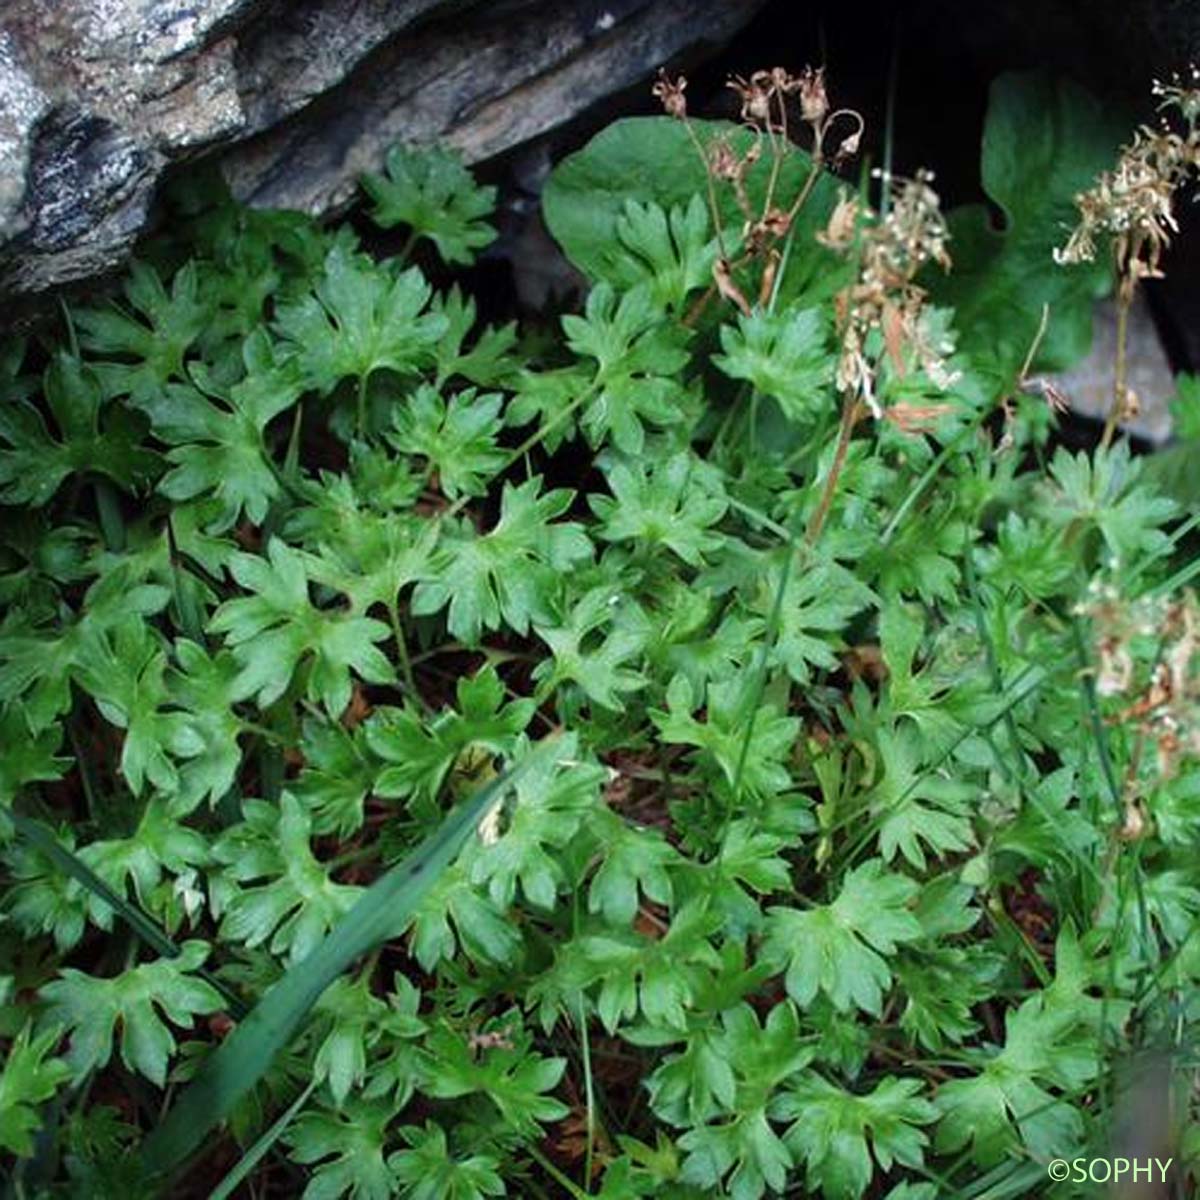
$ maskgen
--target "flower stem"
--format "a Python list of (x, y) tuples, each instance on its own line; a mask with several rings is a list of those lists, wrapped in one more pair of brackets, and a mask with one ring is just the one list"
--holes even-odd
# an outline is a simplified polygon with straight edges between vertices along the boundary
[(360, 437), (364, 437), (366, 432), (367, 412), (367, 389), (370, 371), (360, 375), (358, 379), (357, 402), (357, 431)]
[(393, 599), (388, 605), (388, 611), (402, 676), (406, 689), (421, 708), (428, 712), (428, 707), (417, 688), (396, 601)]
[(813, 546), (818, 539), (830, 509), (840, 475), (844, 466), (853, 429), (859, 414), (860, 406), (858, 401), (848, 396), (843, 407), (838, 439), (833, 461), (828, 472), (818, 504), (811, 517), (805, 535), (806, 544)]
[(1113, 402), (1104, 427), (1100, 442), (1101, 449), (1107, 449), (1112, 442), (1119, 421), (1126, 408), (1127, 350), (1128, 318), (1134, 289), (1123, 282), (1118, 286), (1116, 347)]

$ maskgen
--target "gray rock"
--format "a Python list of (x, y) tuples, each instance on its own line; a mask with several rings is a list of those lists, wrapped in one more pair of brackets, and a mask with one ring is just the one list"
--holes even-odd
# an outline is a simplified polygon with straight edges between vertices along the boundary
[(763, 0), (501, 0), (128, 0), (5, 0), (0, 10), (0, 297), (29, 297), (119, 266), (147, 224), (157, 185), (171, 164), (216, 154), (236, 195), (252, 204), (296, 208), (324, 216), (348, 204), (362, 171), (378, 168), (389, 145), (446, 138), (472, 162), (492, 157), (564, 123), (604, 97), (636, 84), (666, 60), (719, 46), (751, 17)]
[[(1171, 436), (1171, 417), (1169, 403), (1175, 392), (1175, 378), (1144, 295), (1139, 292), (1135, 296), (1127, 321), (1126, 346), (1126, 386), (1132, 389), (1137, 399), (1137, 414), (1120, 424), (1120, 428), (1157, 446), (1165, 444)], [(1084, 360), (1056, 377), (1055, 382), (1066, 397), (1073, 410), (1100, 422), (1106, 420), (1113, 404), (1117, 345), (1117, 308), (1114, 299), (1096, 305), (1091, 352)]]

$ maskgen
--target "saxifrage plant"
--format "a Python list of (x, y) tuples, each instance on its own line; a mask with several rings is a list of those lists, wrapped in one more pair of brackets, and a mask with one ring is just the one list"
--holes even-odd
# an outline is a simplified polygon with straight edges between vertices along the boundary
[[(1086, 259), (1084, 237), (1116, 233), (1123, 279), (1157, 267), (1176, 178), (1195, 157), (1196, 92), (1165, 90), (1186, 125), (1151, 205), (1108, 225), (1086, 189), (1120, 136), (1086, 93), (1036, 74), (996, 82), (984, 145), (983, 186), (1007, 218), (998, 231), (978, 207), (943, 215), (931, 176), (840, 184), (864, 121), (828, 104), (822, 72), (774, 70), (735, 80), (742, 125), (691, 118), (682, 79), (655, 85), (668, 115), (618, 122), (556, 168), (544, 196), (548, 225), (591, 289), (555, 338), (484, 326), (450, 273), (490, 242), (493, 199), (448, 152), (397, 149), (365, 184), (379, 226), (407, 231), (396, 259), (372, 260), (349, 229), (236, 206), (201, 176), (185, 181), (169, 231), (147, 246), (115, 303), (65, 310), (61, 326), (0, 355), (0, 738), (0, 856), (3, 860), (0, 1141), (18, 1197), (184, 1194), (376, 1198), (886, 1196), (1072, 1194), (1046, 1177), (1048, 1160), (1117, 1153), (1126, 1059), (1154, 1055), (1177, 1102), (1163, 1151), (1182, 1186), (1199, 1153), (1190, 1068), (1200, 956), (1196, 522), (1121, 440), (1082, 454), (1053, 446), (1059, 394), (1043, 372), (1079, 357), (1107, 271), (1052, 258)], [(1182, 379), (1176, 413), (1185, 443), (1200, 430), (1195, 381)], [(1086, 232), (1066, 240), (1080, 191)]]

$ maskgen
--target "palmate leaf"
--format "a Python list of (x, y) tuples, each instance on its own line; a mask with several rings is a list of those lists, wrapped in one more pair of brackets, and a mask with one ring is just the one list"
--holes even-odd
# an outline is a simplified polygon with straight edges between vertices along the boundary
[(43, 986), (40, 995), (50, 1003), (45, 1020), (63, 1025), (71, 1034), (67, 1059), (76, 1079), (106, 1065), (111, 1057), (114, 1032), (120, 1026), (120, 1054), (125, 1065), (161, 1086), (165, 1083), (168, 1060), (175, 1049), (175, 1040), (159, 1011), (176, 1026), (190, 1027), (195, 1016), (219, 1011), (225, 1003), (218, 991), (194, 973), (208, 956), (209, 948), (203, 941), (188, 941), (181, 946), (179, 956), (138, 965), (111, 979), (97, 978), (67, 967), (61, 970), (57, 979)]
[(1178, 511), (1174, 500), (1157, 494), (1153, 486), (1141, 482), (1143, 459), (1133, 458), (1125, 441), (1109, 449), (1097, 448), (1091, 457), (1081, 452), (1073, 455), (1060, 446), (1050, 465), (1043, 506), (1047, 521), (1066, 530), (1092, 527), (1099, 531), (1110, 554), (1120, 563), (1130, 563), (1139, 555), (1160, 553), (1168, 543), (1161, 526)]
[(416, 267), (397, 274), (384, 265), (377, 265), (337, 243), (327, 254), (323, 277), (313, 293), (281, 308), (275, 321), (278, 332), (292, 346), (306, 386), (327, 393), (346, 377), (364, 380), (376, 370), (387, 369), (401, 373), (414, 371), (449, 328), (445, 315), (425, 311), (432, 291)]
[[(668, 213), (676, 207), (684, 209), (707, 191), (707, 164), (696, 151), (693, 134), (707, 150), (717, 138), (728, 138), (733, 154), (743, 157), (755, 142), (755, 134), (730, 122), (690, 118), (689, 127), (670, 117), (635, 117), (611, 123), (580, 150), (564, 158), (553, 170), (542, 193), (542, 209), (549, 229), (573, 264), (593, 281), (629, 285), (629, 203), (653, 204)], [(779, 296), (785, 300), (803, 290), (812, 295), (830, 295), (841, 285), (845, 273), (840, 259), (816, 241), (814, 234), (826, 224), (837, 197), (834, 179), (822, 172), (799, 216)], [(783, 160), (777, 181), (776, 202), (786, 205), (797, 195), (812, 169), (810, 156), (795, 147)], [(716, 192), (728, 253), (733, 247), (745, 219), (732, 187), (726, 186)], [(763, 154), (745, 176), (750, 206), (761, 212), (772, 171), (771, 155)]]
[(805, 1009), (822, 991), (840, 1012), (856, 1008), (876, 1016), (881, 1012), (884, 992), (891, 984), (892, 974), (885, 956), (893, 953), (897, 945), (919, 938), (922, 928), (907, 906), (917, 893), (917, 885), (906, 877), (885, 871), (883, 861), (873, 858), (845, 875), (837, 899), (828, 904), (801, 911), (780, 906), (769, 909), (763, 955), (769, 961), (786, 966), (785, 983), (789, 994)]
[(978, 793), (972, 785), (943, 777), (931, 770), (922, 770), (922, 736), (909, 726), (892, 733), (880, 729), (878, 747), (885, 774), (869, 794), (870, 809), (880, 820), (878, 840), (879, 851), (885, 861), (892, 863), (898, 851), (910, 864), (922, 870), (926, 868), (926, 849), (938, 856), (967, 851), (976, 842), (968, 813)]
[[(381, 1040), (391, 1049), (396, 1037), (415, 1038), (425, 1032), (425, 1023), (414, 1015), (409, 1016), (393, 1011), (386, 1001), (372, 993), (369, 978), (365, 975), (356, 980), (343, 977), (335, 982), (315, 1005), (317, 1032), (313, 1040), (317, 1047), (313, 1065), (314, 1078), (327, 1084), (336, 1104), (340, 1107), (351, 1092), (360, 1089), (367, 1078), (368, 1055)], [(413, 1000), (419, 1004), (420, 993), (411, 989)], [(382, 1094), (373, 1087), (371, 1095)]]
[(438, 538), (438, 526), (409, 511), (421, 490), (422, 481), (405, 460), (356, 442), (351, 447), (352, 474), (322, 473), (321, 484), (305, 483), (306, 503), (290, 511), (284, 529), (285, 536), (299, 541), (312, 552), (304, 557), (310, 578), (347, 596), (352, 613), (363, 615), (376, 603), (390, 612), (401, 589), (422, 575)]
[(664, 322), (662, 310), (655, 305), (648, 287), (641, 285), (618, 296), (608, 284), (599, 284), (589, 295), (583, 316), (565, 315), (561, 321), (570, 348), (579, 356), (596, 360), (592, 389), (597, 393), (583, 408), (579, 423), (593, 448), (610, 439), (618, 449), (632, 456), (642, 453), (646, 424), (665, 428), (684, 421), (690, 400), (677, 375), (689, 359), (684, 344), (688, 332), (675, 323)]
[(518, 961), (523, 949), (523, 940), (513, 922), (483, 891), (471, 883), (464, 864), (458, 863), (447, 869), (416, 908), (409, 924), (411, 953), (423, 970), (432, 972), (439, 963), (452, 961), (460, 949), (467, 958), (477, 963), (511, 965)]
[[(830, 670), (839, 666), (837, 652), (844, 644), (843, 634), (853, 617), (877, 601), (874, 593), (847, 569), (831, 559), (819, 555), (790, 572), (779, 608), (778, 627), (771, 653), (772, 660), (782, 666), (796, 683), (803, 685), (810, 682), (814, 668)], [(754, 610), (766, 620), (772, 613), (782, 578), (783, 564), (771, 567), (760, 579), (751, 599)]]
[(34, 1147), (33, 1135), (42, 1127), (42, 1119), (37, 1110), (72, 1074), (71, 1068), (63, 1059), (51, 1056), (60, 1039), (60, 1030), (53, 1025), (34, 1037), (31, 1024), (27, 1023), (9, 1046), (5, 1062), (0, 1072), (0, 1146), (17, 1156), (30, 1156)]
[(212, 655), (195, 642), (180, 637), (174, 644), (175, 665), (166, 674), (167, 691), (171, 702), (186, 712), (189, 735), (188, 756), (177, 766), (178, 782), (171, 809), (178, 815), (186, 814), (207, 798), (212, 804), (218, 802), (234, 784), (242, 759), (237, 737), (243, 732), (243, 723), (234, 709), (239, 669), (235, 656), (224, 650)]
[(712, 281), (712, 270), (719, 253), (717, 239), (711, 232), (707, 208), (700, 195), (693, 195), (685, 205), (673, 205), (668, 212), (652, 201), (642, 204), (633, 198), (627, 201), (623, 211), (616, 219), (615, 230), (625, 254), (616, 258), (613, 269), (622, 277), (617, 281), (628, 288), (647, 282), (657, 304), (678, 311), (693, 290), (707, 287)]
[(146, 622), (133, 616), (110, 629), (87, 627), (73, 659), (73, 673), (80, 686), (92, 696), (105, 719), (125, 731), (120, 760), (122, 774), (136, 796), (147, 782), (162, 791), (173, 792), (179, 784), (175, 760), (195, 756), (206, 748), (187, 713), (164, 707), (169, 699), (165, 676), (168, 655), (159, 638)]
[(208, 842), (201, 833), (178, 823), (161, 800), (153, 799), (148, 803), (131, 837), (94, 840), (78, 852), (79, 859), (120, 896), (126, 896), (130, 882), (138, 900), (144, 905), (166, 872), (177, 877), (194, 873), (194, 869), (208, 864), (211, 856)]
[(882, 1171), (889, 1171), (896, 1162), (915, 1168), (922, 1166), (928, 1138), (920, 1127), (932, 1123), (938, 1115), (935, 1106), (920, 1096), (922, 1081), (885, 1076), (870, 1093), (858, 1095), (838, 1087), (811, 1071), (789, 1086), (772, 1108), (773, 1116), (795, 1122), (783, 1137), (786, 1144), (806, 1165), (806, 1186), (831, 1200), (858, 1200), (870, 1185), (875, 1169), (871, 1155)]
[(1127, 1002), (1108, 1003), (1085, 992), (1092, 982), (1075, 933), (1068, 921), (1056, 942), (1056, 977), (1051, 986), (1028, 997), (1006, 1015), (1004, 1048), (972, 1055), (983, 1070), (971, 1077), (951, 1080), (940, 1086), (936, 1101), (941, 1114), (936, 1140), (937, 1150), (951, 1153), (969, 1147), (974, 1163), (984, 1168), (1000, 1161), (1019, 1140), (1036, 1159), (1070, 1158), (1083, 1146), (1084, 1128), (1079, 1109), (1069, 1097), (1093, 1080), (1102, 1066), (1094, 1050), (1105, 1020), (1119, 1026), (1128, 1012)]
[(19, 609), (36, 622), (53, 619), (67, 587), (91, 576), (94, 572), (93, 557), (96, 547), (96, 533), (80, 525), (56, 525), (46, 519), (43, 513), (29, 513), (24, 521), (10, 523), (0, 536), (0, 606), (10, 611)]
[[(18, 702), (0, 710), (0, 744), (5, 748), (0, 758), (0, 812), (13, 801), (22, 788), (31, 783), (55, 780), (61, 778), (70, 765), (70, 760), (57, 756), (62, 742), (62, 730), (57, 725), (31, 734), (22, 705)], [(0, 830), (4, 819), (0, 816)]]
[(402, 1189), (400, 1195), (406, 1200), (481, 1200), (488, 1196), (502, 1196), (506, 1194), (505, 1184), (498, 1173), (500, 1161), (491, 1154), (470, 1154), (464, 1157), (450, 1153), (445, 1131), (430, 1120), (423, 1127), (407, 1126), (399, 1130), (410, 1148), (396, 1152), (389, 1157), (388, 1164)]
[[(756, 1200), (768, 1189), (782, 1191), (793, 1163), (792, 1154), (773, 1126), (769, 1104), (776, 1089), (803, 1069), (812, 1058), (812, 1049), (801, 1042), (797, 1017), (791, 1002), (775, 1003), (763, 1022), (748, 1004), (740, 1003), (722, 1014), (722, 1034), (710, 1042), (708, 1060), (697, 1060), (691, 1065), (711, 1073), (710, 1081), (721, 1094), (722, 1105), (710, 1114), (718, 1119), (687, 1122), (696, 1125), (679, 1139), (679, 1148), (688, 1152), (681, 1170), (681, 1180), (715, 1191), (724, 1180), (723, 1194), (743, 1200)], [(693, 1097), (700, 1080), (692, 1080)], [(683, 1066), (683, 1060), (676, 1059), (674, 1066)]]
[(787, 838), (757, 827), (757, 822), (746, 819), (736, 819), (728, 823), (718, 855), (705, 866), (705, 888), (726, 917), (726, 929), (735, 935), (760, 931), (764, 921), (759, 897), (772, 892), (789, 890), (791, 876), (790, 867), (781, 854), (788, 844)]
[(221, 506), (206, 531), (219, 534), (234, 525), (244, 511), (254, 524), (262, 524), (271, 502), (282, 492), (277, 469), (263, 435), (269, 421), (295, 404), (300, 392), (300, 375), (293, 362), (279, 360), (265, 331), (259, 329), (244, 341), (242, 353), (245, 376), (232, 386), (223, 387), (202, 363), (192, 367), (191, 385), (173, 384), (141, 401), (140, 407), (150, 416), (155, 434), (173, 447), (166, 455), (172, 466), (159, 483), (159, 491), (174, 500), (185, 501), (200, 497), (213, 497)]
[[(134, 903), (112, 888), (74, 850), (75, 838), (69, 829), (63, 828), (58, 836), (36, 821), (14, 812), (8, 814), (21, 839), (6, 853), (6, 863), (19, 883), (12, 891), (12, 910), (25, 929), (53, 934), (60, 949), (67, 950), (80, 939), (86, 918), (102, 929), (111, 930), (113, 915), (118, 916), (146, 945), (167, 958), (176, 958), (180, 951), (159, 926)], [(230, 997), (231, 1012), (237, 1009), (239, 1001)]]
[(130, 556), (113, 556), (103, 563), (104, 571), (90, 587), (84, 597), (82, 614), (72, 622), (61, 620), (53, 625), (30, 623), (20, 611), (14, 611), (0, 626), (0, 693), (10, 705), (19, 699), (31, 733), (38, 734), (71, 708), (72, 668), (86, 640), (102, 637), (122, 624), (160, 612), (170, 602), (171, 592), (160, 584), (144, 582)]
[(521, 426), (537, 420), (540, 439), (548, 453), (555, 453), (562, 444), (575, 436), (577, 411), (580, 396), (588, 394), (594, 383), (595, 373), (585, 362), (565, 367), (536, 371), (525, 368), (517, 371), (511, 385), (516, 391), (506, 411), (506, 420), (509, 425)]
[(225, 635), (240, 669), (232, 691), (236, 700), (254, 696), (261, 707), (270, 704), (284, 693), (302, 659), (312, 662), (306, 690), (312, 700), (322, 703), (331, 716), (341, 715), (351, 697), (351, 670), (370, 683), (387, 683), (394, 678), (390, 663), (374, 644), (391, 636), (387, 625), (370, 618), (316, 608), (309, 599), (306, 566), (300, 554), (275, 537), (268, 545), (266, 558), (239, 552), (232, 556), (230, 569), (236, 581), (251, 594), (228, 600), (215, 612), (208, 629)]
[(535, 702), (521, 698), (506, 704), (504, 684), (493, 666), (488, 666), (474, 676), (461, 678), (456, 685), (457, 710), (448, 706), (430, 720), (412, 706), (402, 709), (380, 706), (364, 725), (366, 745), (384, 764), (375, 781), (374, 790), (384, 797), (403, 797), (415, 794), (429, 801), (434, 801), (456, 761), (469, 747), (479, 747), (494, 756), (511, 754), (534, 713)]
[(334, 833), (341, 838), (347, 838), (361, 827), (364, 819), (363, 801), (373, 789), (381, 764), (367, 748), (365, 728), (362, 724), (349, 731), (340, 724), (306, 719), (303, 723), (300, 750), (304, 758), (304, 766), (299, 776), (291, 783), (291, 791), (306, 807), (312, 819), (314, 834)]
[[(704, 697), (695, 694), (685, 675), (675, 675), (667, 689), (668, 711), (650, 710), (650, 715), (664, 741), (699, 747), (702, 761), (716, 766), (727, 787), (739, 782), (747, 794), (766, 798), (787, 790), (792, 780), (786, 762), (799, 730), (799, 720), (781, 715), (773, 705), (765, 704), (760, 707), (751, 728), (746, 682), (741, 678), (709, 683)], [(703, 705), (706, 719), (700, 721), (692, 714)], [(743, 746), (749, 736), (749, 750), (743, 755)]]
[(106, 359), (94, 367), (109, 396), (128, 395), (136, 405), (154, 398), (170, 380), (181, 381), (185, 378), (185, 359), (193, 344), (200, 338), (213, 314), (211, 302), (200, 294), (199, 275), (195, 262), (188, 262), (175, 273), (169, 294), (154, 267), (133, 259), (123, 294), (136, 315), (128, 314), (115, 305), (105, 309), (82, 309), (71, 314), (84, 348)]
[(356, 441), (350, 446), (350, 472), (320, 471), (320, 483), (307, 479), (301, 483), (304, 502), (289, 510), (282, 530), (288, 539), (298, 541), (313, 551), (329, 549), (349, 561), (376, 556), (374, 547), (387, 542), (379, 533), (392, 524), (400, 526), (409, 541), (425, 530), (416, 528), (412, 510), (425, 484), (408, 460), (377, 447)]
[(567, 1108), (559, 1101), (547, 1095), (559, 1082), (566, 1067), (566, 1059), (559, 1057), (544, 1058), (531, 1050), (531, 1037), (521, 1029), (519, 1013), (513, 1011), (494, 1021), (510, 1045), (490, 1047), (485, 1054), (477, 1056), (462, 1033), (447, 1027), (434, 1030), (426, 1040), (423, 1050), (421, 1091), (430, 1097), (448, 1099), (479, 1093), (488, 1097), (498, 1110), (504, 1125), (516, 1133), (528, 1136), (537, 1132), (540, 1123), (559, 1119), (567, 1114)]
[(316, 1165), (303, 1195), (306, 1200), (390, 1200), (395, 1193), (393, 1176), (385, 1160), (388, 1126), (395, 1112), (389, 1102), (352, 1100), (335, 1111), (325, 1109), (301, 1114), (285, 1136), (291, 1147), (291, 1157), (297, 1162)]
[(212, 890), (214, 908), (223, 911), (220, 934), (253, 947), (269, 942), (271, 951), (291, 963), (306, 958), (363, 893), (361, 888), (333, 882), (326, 867), (315, 858), (310, 845), (311, 820), (293, 795), (284, 791), (278, 807), (257, 799), (243, 801), (243, 821), (225, 831), (212, 847), (215, 859), (224, 865), (221, 879), (214, 882)]
[(681, 453), (653, 464), (648, 471), (637, 461), (616, 461), (607, 466), (605, 473), (612, 496), (590, 495), (587, 501), (600, 522), (599, 535), (607, 541), (665, 546), (689, 565), (699, 567), (723, 546), (724, 540), (713, 528), (726, 513), (727, 503), (721, 482), (695, 455)]
[[(305, 555), (305, 569), (313, 581), (333, 588), (347, 597), (350, 612), (361, 616), (377, 604), (390, 611), (395, 605), (400, 591), (427, 573), (438, 538), (436, 525), (403, 514), (379, 514), (354, 508), (343, 510), (337, 531), (327, 534), (322, 531), (317, 554)], [(299, 521), (290, 528), (303, 528)]]
[(709, 938), (719, 924), (720, 916), (709, 908), (706, 898), (699, 897), (683, 905), (674, 916), (666, 933), (656, 941), (636, 932), (584, 936), (578, 948), (586, 963), (587, 982), (599, 981), (596, 1012), (609, 1034), (639, 1015), (650, 1025), (686, 1031), (688, 1011), (694, 1008), (700, 989), (720, 960)]
[(506, 482), (502, 491), (500, 517), (495, 527), (482, 537), (462, 530), (444, 534), (444, 541), (414, 593), (411, 607), (416, 615), (429, 615), (449, 606), (447, 621), (451, 634), (468, 645), (477, 645), (482, 629), (495, 630), (504, 624), (525, 635), (532, 619), (552, 620), (551, 600), (561, 585), (561, 576), (591, 556), (591, 544), (579, 523), (553, 521), (568, 509), (574, 494), (566, 489), (555, 489), (540, 496), (542, 480), (536, 475), (516, 487)]
[(834, 403), (830, 390), (836, 356), (830, 352), (828, 323), (821, 309), (794, 305), (770, 311), (757, 309), (749, 315), (739, 316), (736, 325), (723, 324), (720, 333), (723, 354), (714, 356), (713, 361), (727, 376), (750, 383), (760, 394), (774, 398), (789, 421), (809, 423), (832, 410)]
[(436, 368), (435, 388), (440, 391), (446, 382), (460, 376), (483, 389), (508, 383), (517, 369), (518, 359), (512, 354), (517, 338), (515, 321), (501, 327), (485, 327), (468, 350), (464, 348), (468, 336), (474, 328), (476, 319), (476, 305), (474, 300), (464, 295), (456, 283), (448, 292), (435, 295), (430, 307), (431, 312), (446, 317), (447, 329), (433, 348)]
[(502, 398), (497, 392), (476, 396), (474, 389), (467, 389), (446, 399), (425, 383), (396, 411), (392, 430), (384, 435), (396, 450), (427, 460), (427, 475), (435, 472), (442, 493), (452, 499), (462, 494), (475, 496), (485, 494), (488, 484), (506, 464), (507, 454), (496, 442), (502, 423), (499, 416)]
[(138, 490), (155, 474), (159, 457), (141, 445), (145, 423), (120, 405), (103, 406), (102, 388), (91, 366), (60, 350), (45, 371), (43, 389), (46, 403), (57, 427), (58, 437), (54, 438), (37, 408), (27, 401), (11, 400), (0, 405), (0, 503), (42, 506), (52, 498), (69, 474), (97, 471), (130, 491)]
[(563, 735), (562, 754), (574, 763), (569, 770), (557, 770), (552, 763), (528, 772), (517, 786), (515, 801), (505, 829), (494, 841), (478, 847), (466, 856), (472, 883), (486, 887), (490, 899), (501, 911), (513, 903), (519, 883), (522, 896), (532, 905), (548, 912), (554, 906), (556, 895), (566, 882), (560, 861), (566, 848), (589, 813), (595, 810), (605, 770), (597, 764), (577, 761), (582, 753), (574, 734)]
[(376, 203), (369, 216), (383, 229), (406, 224), (415, 236), (430, 238), (447, 264), (471, 265), (476, 251), (492, 243), (497, 233), (484, 219), (495, 209), (496, 187), (478, 185), (455, 151), (439, 146), (417, 148), (394, 146), (385, 159), (386, 175), (365, 174), (361, 186)]
[(681, 859), (674, 847), (656, 831), (637, 829), (611, 810), (603, 809), (594, 814), (591, 823), (605, 849), (604, 858), (592, 879), (588, 892), (588, 912), (602, 914), (605, 920), (618, 927), (629, 927), (637, 914), (639, 892), (655, 903), (669, 908), (675, 895), (669, 868), (678, 865)]
[(537, 636), (550, 647), (552, 658), (539, 664), (533, 677), (548, 690), (565, 681), (574, 681), (593, 703), (613, 711), (623, 711), (622, 695), (639, 690), (645, 683), (645, 677), (634, 668), (650, 636), (648, 623), (637, 607), (628, 603), (622, 606), (620, 595), (614, 595), (608, 587), (601, 586), (590, 591), (571, 606), (563, 622), (555, 626), (535, 624)]
[[(34, 825), (42, 834), (41, 844), (22, 837), (2, 852), (7, 879), (5, 913), (16, 929), (29, 936), (47, 935), (52, 937), (58, 950), (65, 954), (82, 940), (90, 916), (100, 928), (111, 929), (112, 911), (103, 905), (89, 914), (89, 897), (79, 881), (66, 873), (61, 861), (51, 857), (51, 846), (64, 853), (71, 853), (75, 845), (74, 834), (68, 829), (62, 829), (57, 838), (49, 831)], [(28, 819), (18, 815), (15, 819), (19, 831)]]

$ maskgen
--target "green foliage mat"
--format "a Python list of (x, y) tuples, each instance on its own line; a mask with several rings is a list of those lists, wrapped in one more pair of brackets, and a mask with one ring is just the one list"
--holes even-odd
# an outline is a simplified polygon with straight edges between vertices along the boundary
[[(1117, 139), (1095, 100), (1039, 75), (998, 81), (983, 147), (983, 186), (1005, 213), (1000, 231), (977, 208), (949, 215), (954, 272), (923, 275), (922, 348), (898, 336), (895, 314), (864, 341), (880, 416), (838, 421), (856, 262), (837, 226), (852, 191), (796, 149), (773, 184), (788, 199), (818, 170), (756, 304), (712, 293), (722, 251), (754, 242), (729, 191), (710, 200), (704, 153), (747, 154), (756, 135), (733, 126), (655, 118), (619, 122), (557, 168), (544, 196), (547, 224), (592, 286), (584, 305), (550, 331), (484, 327), (450, 274), (490, 242), (493, 199), (448, 152), (397, 149), (365, 186), (377, 224), (408, 233), (398, 258), (373, 261), (348, 229), (234, 206), (210, 180), (184, 180), (167, 232), (146, 247), (111, 304), (65, 309), (57, 331), (0, 352), (0, 857), (6, 883), (0, 913), (0, 1140), (16, 1197), (302, 1195), (308, 1200), (517, 1197), (1011, 1197), (1052, 1194), (1047, 1161), (1118, 1153), (1127, 1061), (1152, 1055), (1179, 1098), (1165, 1137), (1180, 1187), (1200, 1143), (1188, 1068), (1200, 965), (1200, 877), (1192, 527), (1124, 445), (1087, 454), (1050, 448), (1054, 416), (1023, 373), (1079, 357), (1104, 272), (1053, 264), (1075, 193), (1109, 158)], [(772, 162), (764, 155), (743, 180), (752, 206), (767, 203)], [(1184, 380), (1178, 401), (1185, 436), (1197, 436), (1197, 391)]]

